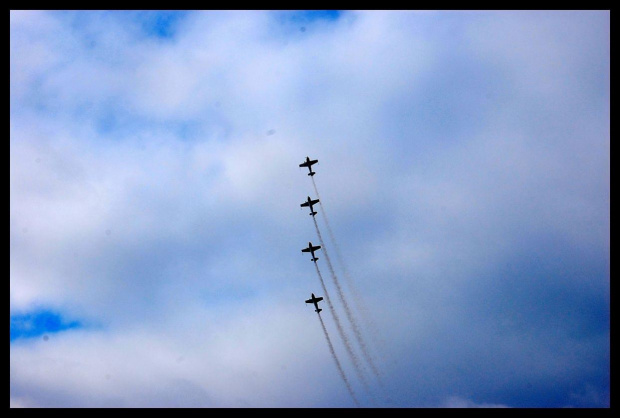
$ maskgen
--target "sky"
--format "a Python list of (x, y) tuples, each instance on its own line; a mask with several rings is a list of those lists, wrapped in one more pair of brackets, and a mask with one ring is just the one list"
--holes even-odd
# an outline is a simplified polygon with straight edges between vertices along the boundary
[[(610, 406), (610, 11), (10, 11), (10, 407), (383, 408), (586, 408)], [(300, 204), (308, 198), (320, 198), (314, 219)], [(300, 249), (321, 244), (316, 264)], [(319, 314), (306, 300), (313, 294), (324, 297)], [(311, 170), (298, 166), (308, 157), (319, 160)]]

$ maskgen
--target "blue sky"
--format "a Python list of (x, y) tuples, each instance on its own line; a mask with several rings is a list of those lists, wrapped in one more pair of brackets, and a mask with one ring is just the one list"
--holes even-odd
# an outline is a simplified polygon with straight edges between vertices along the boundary
[[(608, 407), (610, 402), (610, 11), (481, 11), (10, 11), (10, 211), (11, 407), (458, 407)], [(321, 316), (334, 351), (330, 349), (314, 308), (304, 303), (311, 295), (326, 296)], [(318, 191), (321, 199), (315, 226), (301, 202)], [(302, 247), (322, 241), (318, 264), (324, 284)], [(307, 155), (318, 160), (313, 179), (299, 165)]]
[(40, 337), (46, 340), (50, 339), (48, 334), (56, 333), (75, 328), (79, 328), (82, 326), (77, 322), (68, 322), (62, 318), (57, 313), (46, 310), (31, 310), (25, 314), (11, 314), (10, 337), (11, 342), (17, 339), (26, 338), (33, 338)]

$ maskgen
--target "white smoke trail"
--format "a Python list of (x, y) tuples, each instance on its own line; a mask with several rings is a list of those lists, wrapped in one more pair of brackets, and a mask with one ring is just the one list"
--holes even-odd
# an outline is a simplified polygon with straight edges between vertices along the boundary
[(317, 312), (323, 331), (329, 346), (330, 351), (339, 371), (342, 378), (347, 388), (357, 407), (360, 407), (360, 405), (351, 386), (337, 357), (331, 341), (328, 333), (321, 316), (319, 312)]
[(370, 390), (367, 382), (362, 372), (358, 357), (352, 349), (350, 342), (342, 327), (338, 316), (330, 298), (319, 268), (317, 263), (315, 262), (315, 267), (325, 295), (325, 299), (332, 314), (338, 331), (342, 339), (346, 349), (353, 363), (356, 372), (360, 380), (363, 384), (367, 392), (370, 394)]
[(380, 380), (379, 372), (370, 355), (368, 349), (359, 329), (358, 325), (352, 314), (341, 287), (332, 265), (326, 248), (315, 217), (313, 217), (314, 224), (327, 262), (333, 280), (336, 286), (340, 300), (345, 308), (345, 312), (353, 330), (362, 352), (366, 360), (367, 361), (376, 377)]
[(356, 310), (362, 314), (362, 318), (367, 328), (369, 328), (376, 340), (381, 340), (377, 326), (371, 318), (367, 308), (362, 297), (355, 286), (346, 265), (343, 260), (339, 247), (331, 227), (329, 223), (329, 219), (323, 205), (323, 199), (322, 199), (313, 176), (312, 178), (312, 185), (319, 201), (319, 206), (321, 206), (321, 214), (327, 228), (327, 233), (336, 253), (336, 258), (344, 274), (347, 285), (353, 294), (353, 299)]
[(362, 314), (362, 318), (367, 329), (370, 329), (376, 341), (381, 340), (377, 326), (371, 318), (362, 297), (358, 291), (351, 278), (342, 256), (330, 225), (328, 217), (323, 204), (323, 200), (320, 196), (314, 179), (312, 176), (312, 183), (321, 208), (321, 214), (324, 220), (328, 233), (331, 242), (335, 251), (336, 258), (343, 272), (348, 287), (352, 293), (356, 310)]

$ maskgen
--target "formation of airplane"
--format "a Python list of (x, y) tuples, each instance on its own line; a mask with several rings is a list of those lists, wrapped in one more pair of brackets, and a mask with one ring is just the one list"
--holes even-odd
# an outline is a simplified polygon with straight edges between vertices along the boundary
[(322, 309), (318, 307), (318, 302), (324, 299), (322, 298), (324, 297), (315, 297), (314, 293), (310, 294), (312, 295), (311, 299), (309, 299), (304, 302), (309, 303), (313, 303), (315, 307), (315, 312), (319, 313), (320, 311), (321, 313)]
[(303, 252), (310, 252), (312, 255), (312, 261), (316, 262), (319, 258), (314, 256), (316, 255), (313, 253), (322, 247), (319, 245), (315, 246), (314, 247), (310, 241), (308, 244), (308, 247), (301, 250)]
[(308, 156), (307, 156), (304, 162), (300, 164), (299, 163), (299, 167), (307, 167), (309, 170), (308, 176), (312, 176), (317, 173), (312, 171), (311, 166), (319, 161), (317, 160), (310, 160)]
[(317, 212), (315, 211), (313, 211), (313, 205), (314, 205), (319, 202), (319, 199), (312, 200), (309, 195), (307, 198), (307, 201), (303, 202), (300, 206), (303, 207), (309, 207), (310, 209), (310, 215), (313, 216), (317, 214)]
[[(313, 210), (313, 206), (319, 202), (319, 199), (312, 199), (308, 196), (305, 202), (301, 203), (300, 207), (310, 207), (310, 216), (314, 216), (318, 213)], [(316, 262), (319, 258), (315, 256), (315, 252), (321, 248), (321, 245), (313, 246), (311, 242), (308, 242), (308, 247), (301, 250), (303, 252), (310, 252), (312, 256), (312, 261)], [(301, 167), (307, 167), (309, 170), (308, 176), (312, 176), (317, 173), (312, 171), (311, 166), (317, 163), (319, 160), (312, 160), (307, 156), (304, 162), (298, 165)], [(311, 293), (311, 298), (305, 301), (307, 303), (313, 303), (315, 308), (315, 312), (319, 313), (323, 310), (318, 307), (318, 302), (323, 300), (323, 297), (315, 297), (314, 293)]]

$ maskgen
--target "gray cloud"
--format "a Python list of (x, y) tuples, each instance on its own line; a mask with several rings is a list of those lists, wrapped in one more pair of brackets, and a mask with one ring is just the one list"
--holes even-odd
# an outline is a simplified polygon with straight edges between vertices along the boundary
[[(320, 288), (313, 267), (299, 251), (317, 232), (299, 204), (314, 190), (305, 172), (297, 167), (306, 155), (319, 159), (315, 180), (347, 268), (379, 331), (363, 330), (380, 362), (390, 396), (375, 387), (381, 406), (609, 406), (609, 174), (609, 12), (345, 12), (335, 21), (304, 22), (305, 31), (267, 12), (191, 12), (176, 24), (174, 38), (165, 41), (144, 35), (135, 21), (119, 13), (11, 11), (10, 292), (12, 314), (44, 306), (87, 325), (54, 335), (47, 341), (19, 340), (11, 343), (11, 406), (126, 406), (271, 407), (354, 406), (334, 364), (315, 314), (302, 300)], [(364, 393), (350, 363), (342, 362), (356, 393)], [(336, 335), (333, 321), (325, 316), (325, 328)], [(343, 345), (334, 345), (339, 358), (347, 359)]]

